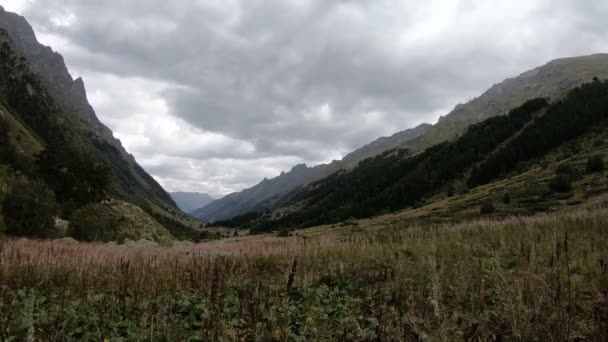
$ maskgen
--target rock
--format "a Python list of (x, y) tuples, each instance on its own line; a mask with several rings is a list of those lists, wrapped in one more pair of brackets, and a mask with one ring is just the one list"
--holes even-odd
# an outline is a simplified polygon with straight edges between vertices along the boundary
[(69, 228), (69, 221), (64, 220), (60, 218), (55, 218), (55, 222), (54, 225), (60, 235), (64, 235), (68, 232)]
[(65, 238), (55, 239), (54, 242), (67, 245), (75, 245), (80, 243), (76, 240), (70, 237), (63, 237)]
[(114, 246), (118, 245), (116, 241), (109, 241), (111, 242), (107, 242), (106, 245), (109, 246)]

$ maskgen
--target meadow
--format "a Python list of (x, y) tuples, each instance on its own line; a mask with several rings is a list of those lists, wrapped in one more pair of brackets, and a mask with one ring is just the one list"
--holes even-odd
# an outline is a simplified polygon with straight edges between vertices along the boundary
[(304, 230), (284, 239), (270, 235), (241, 237), (208, 243), (170, 247), (132, 247), (97, 244), (66, 245), (51, 241), (5, 240), (0, 242), (0, 338), (4, 341), (178, 341), (324, 341), (482, 341), (577, 340), (604, 341), (608, 335), (608, 199), (603, 197), (587, 204), (557, 213), (495, 220), (484, 219), (454, 224), (419, 226), (395, 226), (370, 233), (363, 227), (345, 227), (341, 234), (308, 234)]

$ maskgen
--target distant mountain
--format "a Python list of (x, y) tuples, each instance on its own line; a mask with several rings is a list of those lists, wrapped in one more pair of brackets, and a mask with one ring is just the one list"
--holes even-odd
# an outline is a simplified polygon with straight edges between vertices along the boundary
[(178, 235), (190, 234), (191, 230), (182, 224), (189, 219), (179, 210), (171, 197), (135, 160), (123, 147), (119, 140), (115, 139), (111, 130), (99, 121), (94, 110), (88, 102), (84, 83), (81, 78), (74, 80), (68, 71), (62, 56), (50, 48), (39, 43), (32, 28), (24, 17), (6, 11), (0, 6), (0, 26), (2, 46), (0, 85), (0, 110), (8, 121), (16, 144), (20, 145), (21, 151), (29, 158), (33, 158), (38, 152), (52, 147), (59, 152), (66, 149), (77, 151), (98, 161), (107, 163), (111, 169), (109, 193), (113, 198), (136, 204), (161, 222), (173, 233)]
[(343, 169), (351, 169), (363, 160), (399, 146), (408, 141), (417, 137), (430, 128), (429, 124), (423, 124), (411, 129), (399, 132), (389, 137), (383, 137), (348, 154), (341, 161), (333, 161), (329, 164), (321, 164), (310, 168), (305, 164), (296, 165), (291, 170), (271, 179), (265, 179), (253, 187), (228, 195), (192, 212), (192, 215), (206, 222), (211, 222), (228, 219), (252, 211), (264, 210), (273, 207), (278, 199), (297, 188), (326, 177), (333, 173)]
[(203, 207), (215, 200), (216, 199), (206, 193), (190, 192), (169, 192), (170, 195), (177, 204), (179, 208), (183, 211), (187, 213), (191, 212), (196, 209)]

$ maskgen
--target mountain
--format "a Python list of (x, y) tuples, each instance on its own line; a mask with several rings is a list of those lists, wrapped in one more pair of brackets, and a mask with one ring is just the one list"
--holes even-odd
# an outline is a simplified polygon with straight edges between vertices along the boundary
[(335, 172), (345, 169), (351, 169), (363, 160), (399, 146), (410, 140), (419, 136), (431, 127), (427, 124), (423, 124), (411, 129), (399, 132), (389, 137), (383, 137), (348, 154), (341, 161), (333, 161), (329, 164), (321, 164), (310, 168), (305, 164), (296, 165), (288, 172), (284, 172), (272, 179), (265, 179), (253, 187), (228, 195), (192, 212), (192, 215), (204, 221), (209, 222), (224, 220), (249, 212), (263, 210), (273, 207), (278, 199), (295, 189), (326, 177)]
[(435, 125), (422, 125), (411, 130), (402, 131), (388, 138), (381, 138), (345, 156), (342, 161), (337, 161), (311, 168), (301, 164), (294, 170), (273, 179), (265, 180), (253, 187), (227, 196), (193, 212), (196, 217), (209, 222), (228, 219), (247, 212), (264, 210), (275, 206), (279, 201), (280, 197), (299, 187), (324, 178), (341, 169), (352, 169), (365, 159), (395, 148), (406, 149), (413, 153), (419, 153), (432, 146), (454, 138), (463, 133), (470, 125), (494, 116), (500, 115), (530, 99), (541, 97), (554, 98), (583, 83), (590, 81), (595, 76), (602, 78), (608, 76), (608, 54), (596, 54), (587, 56), (559, 59), (550, 62), (545, 65), (526, 72), (516, 77), (505, 80), (499, 84), (494, 85), (480, 96), (464, 104), (459, 104), (448, 114), (440, 118)]
[[(0, 109), (9, 123), (9, 128), (23, 160), (32, 159), (42, 151), (55, 151), (59, 153), (51, 158), (64, 158), (65, 163), (70, 163), (69, 156), (71, 152), (84, 156), (94, 164), (108, 164), (110, 171), (110, 183), (107, 191), (111, 197), (135, 204), (160, 221), (176, 236), (193, 233), (185, 224), (188, 219), (177, 207), (174, 201), (164, 190), (135, 160), (123, 147), (119, 140), (115, 139), (111, 130), (100, 122), (88, 101), (83, 80), (79, 78), (74, 80), (68, 71), (62, 56), (50, 48), (39, 43), (32, 28), (24, 17), (6, 11), (0, 6), (0, 26), (2, 45), (2, 69), (0, 77)], [(64, 192), (58, 192), (58, 197), (65, 196)]]
[[(480, 213), (490, 214), (495, 211), (494, 203), (501, 201), (506, 205), (502, 208), (504, 216), (553, 210), (567, 206), (607, 191), (603, 160), (608, 151), (608, 82), (596, 78), (552, 99), (540, 98), (532, 99), (502, 115), (492, 117), (470, 126), (455, 139), (438, 144), (412, 155), (403, 150), (390, 151), (362, 162), (353, 171), (336, 173), (326, 178), (294, 191), (280, 200), (274, 209), (256, 215), (248, 214), (220, 224), (232, 227), (250, 228), (252, 232), (265, 232), (280, 229), (299, 228), (343, 222), (355, 225), (352, 220), (368, 218), (408, 209), (413, 212), (427, 204), (434, 209), (426, 215), (432, 220), (454, 217), (454, 211), (469, 218)], [(445, 210), (451, 198), (457, 194), (469, 200), (459, 202), (457, 209)], [(479, 202), (482, 196), (491, 199), (490, 203)]]
[(181, 210), (187, 213), (191, 212), (196, 209), (203, 207), (215, 200), (216, 199), (206, 193), (190, 192), (171, 192), (170, 195), (176, 203)]
[(589, 82), (594, 77), (604, 78), (608, 77), (608, 54), (595, 54), (591, 55), (559, 59), (554, 60), (544, 65), (525, 72), (516, 77), (507, 79), (500, 83), (494, 85), (481, 95), (465, 104), (459, 104), (451, 112), (444, 116), (426, 132), (415, 139), (405, 142), (400, 146), (415, 152), (421, 151), (426, 148), (453, 138), (465, 131), (468, 126), (494, 116), (500, 115), (530, 99), (541, 97), (548, 98), (556, 98), (584, 82)]
[[(608, 79), (608, 54), (599, 54), (557, 60), (496, 85), (479, 97), (464, 105), (459, 105), (448, 115), (422, 134), (400, 145), (398, 149), (362, 161), (350, 172), (337, 172), (328, 177), (296, 189), (280, 198), (274, 199), (274, 210), (245, 215), (220, 224), (232, 225), (236, 222), (259, 231), (284, 227), (302, 227), (343, 221), (352, 218), (364, 218), (423, 204), (428, 197), (458, 181), (466, 189), (482, 185), (526, 167), (572, 139), (577, 139), (593, 130), (594, 125), (606, 127), (604, 114), (608, 106), (607, 85), (598, 79)], [(600, 138), (598, 144), (603, 144)]]

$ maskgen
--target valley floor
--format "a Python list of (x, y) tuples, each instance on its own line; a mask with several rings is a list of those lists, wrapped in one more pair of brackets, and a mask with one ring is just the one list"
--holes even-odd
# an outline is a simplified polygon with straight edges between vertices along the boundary
[(272, 236), (247, 236), (188, 246), (144, 248), (95, 244), (63, 245), (58, 243), (23, 240), (0, 241), (0, 340), (100, 341), (105, 340), (230, 340), (257, 341), (338, 340), (556, 340), (601, 340), (608, 335), (608, 197), (600, 197), (588, 203), (557, 213), (497, 220), (478, 220), (457, 224), (377, 228), (369, 235), (364, 220), (360, 226), (335, 227), (330, 234), (320, 234), (318, 229), (300, 231), (288, 238)]

